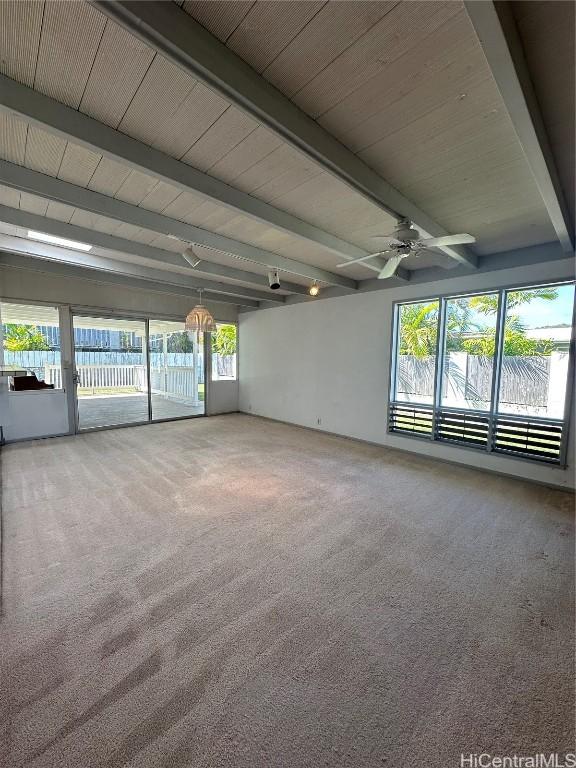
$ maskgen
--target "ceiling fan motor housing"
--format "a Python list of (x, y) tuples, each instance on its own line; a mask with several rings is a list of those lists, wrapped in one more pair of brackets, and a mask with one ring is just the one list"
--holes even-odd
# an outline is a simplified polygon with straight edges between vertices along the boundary
[(410, 222), (401, 222), (395, 231), (394, 235), (398, 240), (403, 241), (416, 241), (420, 238), (420, 233), (415, 229), (411, 226)]

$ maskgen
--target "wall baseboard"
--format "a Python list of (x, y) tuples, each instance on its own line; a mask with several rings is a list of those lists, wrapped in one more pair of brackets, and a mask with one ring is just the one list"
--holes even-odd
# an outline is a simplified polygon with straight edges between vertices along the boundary
[(453, 466), (460, 467), (514, 480), (524, 482), (558, 491), (563, 491), (572, 495), (576, 495), (576, 488), (551, 483), (535, 479), (521, 477), (512, 473), (477, 466), (472, 463), (462, 462), (440, 457), (432, 456), (420, 451), (415, 451), (408, 448), (401, 448), (359, 438), (319, 428), (312, 427), (288, 421), (260, 415), (252, 412), (239, 410), (238, 413), (260, 419), (330, 436), (352, 441), (357, 443), (376, 447), (387, 451), (398, 452)]

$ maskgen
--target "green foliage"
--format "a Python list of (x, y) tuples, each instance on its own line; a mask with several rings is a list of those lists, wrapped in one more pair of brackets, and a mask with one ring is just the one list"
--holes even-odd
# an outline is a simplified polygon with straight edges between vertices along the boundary
[(473, 314), (469, 299), (455, 299), (447, 302), (446, 333), (446, 339), (447, 351), (461, 351), (462, 347), (462, 337), (466, 334), (482, 332), (482, 325), (473, 321)]
[[(557, 298), (558, 294), (556, 289), (552, 288), (540, 288), (531, 290), (511, 291), (507, 295), (507, 307), (508, 319), (510, 310), (518, 307), (523, 304), (527, 304), (536, 299), (553, 300)], [(497, 313), (498, 303), (498, 296), (494, 294), (475, 296), (468, 298), (469, 305), (471, 308), (483, 314), (489, 315)]]
[(168, 352), (173, 353), (192, 353), (194, 350), (194, 342), (191, 336), (188, 332), (182, 332), (180, 333), (171, 333), (168, 337), (167, 344)]
[(399, 355), (411, 355), (421, 358), (435, 354), (436, 346), (438, 313), (439, 307), (438, 301), (424, 304), (407, 304), (402, 306), (400, 312), (400, 331)]
[[(478, 315), (494, 316), (498, 309), (498, 298), (497, 293), (450, 300), (447, 305), (446, 330), (447, 351), (464, 351), (472, 355), (493, 356), (495, 349), (495, 334), (492, 326), (478, 322)], [(435, 302), (417, 304), (409, 304), (401, 306), (399, 354), (423, 358), (435, 354), (439, 304)], [(527, 304), (537, 299), (554, 300), (558, 294), (555, 288), (542, 288), (532, 290), (512, 291), (508, 293), (507, 310), (504, 334), (504, 355), (509, 356), (551, 355), (554, 343), (550, 340), (537, 340), (528, 338), (519, 316), (510, 312), (516, 307)]]
[(134, 345), (134, 338), (132, 333), (128, 331), (120, 331), (120, 337), (119, 341), (121, 350), (124, 351), (134, 351), (138, 352), (142, 349), (140, 348), (141, 340), (139, 343), (137, 335), (136, 343)]
[(216, 333), (212, 333), (212, 352), (222, 355), (232, 355), (236, 353), (237, 344), (236, 333), (236, 327), (233, 325), (218, 325)]
[[(551, 354), (553, 347), (553, 342), (549, 340), (537, 340), (526, 338), (525, 331), (511, 328), (506, 328), (504, 335), (504, 347), (503, 351), (505, 356), (542, 356)], [(472, 355), (493, 356), (495, 349), (495, 340), (492, 334), (491, 336), (468, 339), (463, 340), (461, 345), (463, 350)]]
[(36, 326), (16, 324), (5, 324), (4, 341), (4, 348), (9, 351), (30, 351), (34, 350), (45, 351), (49, 350), (50, 348), (43, 334), (38, 330)]

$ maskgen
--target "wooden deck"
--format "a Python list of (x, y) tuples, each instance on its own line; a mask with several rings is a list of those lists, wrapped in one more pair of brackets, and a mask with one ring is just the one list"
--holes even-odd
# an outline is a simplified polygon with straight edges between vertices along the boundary
[[(80, 397), (78, 401), (80, 424), (81, 429), (116, 425), (146, 421), (148, 417), (148, 408), (147, 395), (141, 394), (98, 396), (90, 396)], [(204, 413), (204, 403), (197, 407), (191, 406), (185, 403), (169, 400), (160, 395), (152, 394), (152, 414), (154, 420), (200, 415)]]

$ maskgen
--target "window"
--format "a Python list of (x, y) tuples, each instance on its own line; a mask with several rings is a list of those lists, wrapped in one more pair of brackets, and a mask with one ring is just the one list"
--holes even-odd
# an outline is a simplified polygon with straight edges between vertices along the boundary
[(3, 367), (23, 369), (35, 374), (37, 379), (57, 389), (62, 389), (59, 317), (59, 313), (56, 307), (37, 305), (29, 305), (7, 302), (1, 302), (0, 307), (0, 330), (2, 338), (0, 356)]
[(441, 404), (447, 408), (460, 408), (468, 410), (481, 410), (485, 411), (490, 409), (498, 302), (498, 294), (493, 293), (468, 297), (459, 297), (446, 300), (445, 332), (443, 342), (443, 358)]
[(439, 300), (430, 302), (399, 305), (398, 315), (398, 339), (399, 353), (397, 359), (397, 399), (407, 402), (433, 404), (437, 341)]
[(211, 377), (212, 381), (232, 380), (236, 380), (237, 376), (237, 328), (235, 324), (228, 324), (216, 323), (216, 332), (212, 334), (211, 345), (212, 343), (212, 370)]
[(555, 463), (563, 463), (567, 436), (564, 418), (570, 369), (570, 346), (574, 300), (574, 284), (562, 284), (439, 298), (396, 305), (389, 424), (389, 431)]
[(502, 413), (517, 414), (556, 419), (563, 419), (567, 383), (574, 286), (565, 285), (507, 292), (504, 324), (502, 366), (499, 383), (498, 402), (498, 411)]

